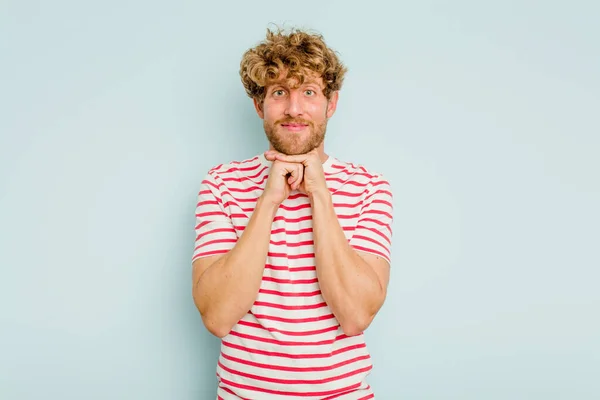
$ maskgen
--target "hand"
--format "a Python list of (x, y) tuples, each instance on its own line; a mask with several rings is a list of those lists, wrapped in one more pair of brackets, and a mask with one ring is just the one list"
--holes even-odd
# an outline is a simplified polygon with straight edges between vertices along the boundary
[(301, 192), (310, 196), (317, 192), (322, 191), (329, 193), (327, 186), (322, 162), (316, 149), (305, 154), (295, 155), (286, 155), (273, 150), (265, 151), (265, 158), (270, 161), (292, 163), (299, 165), (303, 168), (303, 178), (300, 179), (298, 189)]
[(288, 198), (292, 190), (297, 190), (303, 179), (304, 168), (301, 164), (275, 160), (272, 164), (266, 184), (265, 189), (261, 197), (269, 201), (278, 206), (285, 200)]

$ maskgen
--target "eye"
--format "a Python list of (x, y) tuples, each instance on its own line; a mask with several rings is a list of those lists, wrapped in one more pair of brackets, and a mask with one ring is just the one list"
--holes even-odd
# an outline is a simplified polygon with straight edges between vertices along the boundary
[(283, 91), (285, 90), (278, 89), (273, 92), (273, 95), (276, 97), (283, 96), (285, 92)]
[(307, 96), (312, 96), (316, 93), (312, 90), (309, 89), (305, 91), (305, 94), (309, 95)]

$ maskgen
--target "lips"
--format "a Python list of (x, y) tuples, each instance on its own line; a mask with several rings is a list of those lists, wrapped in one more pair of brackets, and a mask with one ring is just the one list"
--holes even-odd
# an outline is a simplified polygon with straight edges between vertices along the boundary
[(304, 129), (308, 126), (307, 124), (291, 123), (285, 123), (281, 125), (288, 130), (296, 132), (300, 131)]

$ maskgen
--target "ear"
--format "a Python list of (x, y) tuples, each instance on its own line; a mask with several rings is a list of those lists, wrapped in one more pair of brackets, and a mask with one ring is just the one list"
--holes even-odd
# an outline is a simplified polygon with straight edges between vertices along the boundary
[(255, 98), (254, 97), (253, 101), (255, 109), (258, 115), (261, 119), (264, 119), (264, 112), (262, 108), (262, 104), (258, 102), (259, 101)]
[(331, 96), (328, 102), (326, 115), (328, 119), (329, 118), (332, 117), (336, 110), (339, 96), (339, 91), (335, 91)]

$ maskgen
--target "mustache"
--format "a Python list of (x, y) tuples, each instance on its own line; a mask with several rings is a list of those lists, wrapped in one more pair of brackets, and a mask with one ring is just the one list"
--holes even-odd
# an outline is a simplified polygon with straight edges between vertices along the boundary
[(284, 118), (286, 119), (282, 119), (275, 122), (276, 125), (287, 124), (302, 124), (310, 126), (312, 126), (312, 122), (306, 120), (294, 118)]

